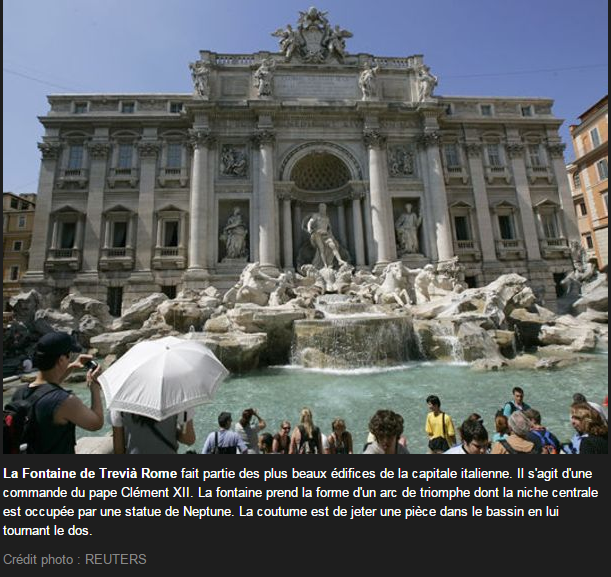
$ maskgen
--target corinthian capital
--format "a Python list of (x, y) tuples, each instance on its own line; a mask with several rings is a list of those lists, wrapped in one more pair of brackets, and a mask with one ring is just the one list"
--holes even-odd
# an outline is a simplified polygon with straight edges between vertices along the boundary
[(512, 158), (520, 158), (524, 153), (524, 145), (521, 143), (508, 143), (506, 146), (507, 154)]
[(258, 130), (253, 134), (252, 139), (253, 143), (257, 146), (261, 147), (261, 146), (270, 144), (274, 144), (275, 140), (275, 133), (270, 130), (261, 129), (263, 130)]
[(61, 143), (55, 143), (41, 142), (43, 143), (38, 143), (38, 147), (42, 154), (42, 158), (46, 160), (47, 159), (56, 159), (58, 156), (61, 149)]
[(564, 155), (564, 151), (567, 146), (563, 143), (548, 143), (547, 148), (549, 153), (551, 157), (555, 157), (562, 158)]
[(152, 157), (156, 156), (159, 152), (160, 148), (160, 144), (154, 140), (149, 142), (142, 142), (138, 143), (138, 149), (140, 157)]
[(376, 130), (365, 130), (363, 133), (363, 137), (365, 144), (368, 148), (381, 148), (385, 146), (387, 138), (383, 134)]
[(480, 157), (481, 153), (481, 144), (479, 143), (466, 143), (465, 145), (465, 149), (469, 157), (477, 158)]
[(421, 146), (425, 148), (429, 147), (438, 146), (440, 138), (439, 132), (434, 131), (432, 132), (428, 132), (423, 134), (419, 137), (418, 141)]
[(213, 136), (209, 130), (190, 129), (188, 139), (189, 144), (194, 150), (200, 147), (204, 147), (211, 148), (216, 142), (216, 137)]
[(90, 143), (88, 145), (89, 153), (92, 158), (106, 158), (109, 152), (110, 148), (110, 144), (105, 142), (104, 143), (100, 142)]

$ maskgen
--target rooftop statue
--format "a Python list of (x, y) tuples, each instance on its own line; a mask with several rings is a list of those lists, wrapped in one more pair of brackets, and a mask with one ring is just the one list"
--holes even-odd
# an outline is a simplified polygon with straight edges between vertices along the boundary
[(302, 62), (317, 63), (322, 63), (333, 57), (341, 63), (346, 55), (345, 39), (354, 36), (349, 30), (342, 29), (339, 25), (331, 26), (326, 16), (328, 12), (322, 12), (312, 6), (306, 12), (300, 12), (296, 31), (289, 23), (284, 29), (280, 28), (271, 34), (279, 39), (280, 50), (288, 63), (294, 57), (298, 57)]
[(433, 92), (438, 83), (437, 77), (430, 72), (430, 68), (425, 65), (421, 65), (417, 74), (418, 81), (419, 99), (420, 102), (428, 100), (432, 98)]
[(189, 64), (190, 71), (191, 70), (195, 93), (200, 97), (207, 98), (210, 96), (210, 68), (208, 64), (198, 60), (197, 62)]

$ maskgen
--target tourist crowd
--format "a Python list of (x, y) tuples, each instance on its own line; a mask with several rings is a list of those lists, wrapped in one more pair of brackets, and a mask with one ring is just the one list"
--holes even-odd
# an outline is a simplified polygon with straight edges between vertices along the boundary
[[(513, 397), (495, 415), (494, 432), (491, 438), (480, 415), (474, 412), (456, 429), (450, 415), (441, 410), (441, 400), (432, 394), (426, 400), (429, 409), (424, 429), (428, 439), (428, 454), (584, 454), (607, 453), (608, 423), (607, 398), (602, 405), (589, 401), (580, 393), (574, 394), (570, 410), (570, 419), (575, 432), (570, 440), (562, 442), (542, 424), (541, 413), (524, 402), (524, 389), (514, 386)], [(345, 419), (337, 418), (332, 421), (329, 434), (325, 434), (314, 422), (311, 410), (307, 408), (302, 409), (298, 425), (292, 428), (289, 421), (283, 420), (277, 433), (261, 432), (267, 425), (254, 409), (245, 409), (233, 432), (231, 414), (223, 411), (219, 417), (220, 430), (211, 432), (204, 443), (202, 454), (226, 453), (259, 454), (351, 454), (355, 452), (351, 433), (347, 430)], [(378, 410), (369, 420), (369, 436), (362, 450), (363, 454), (410, 454), (404, 432), (404, 418), (393, 410)]]

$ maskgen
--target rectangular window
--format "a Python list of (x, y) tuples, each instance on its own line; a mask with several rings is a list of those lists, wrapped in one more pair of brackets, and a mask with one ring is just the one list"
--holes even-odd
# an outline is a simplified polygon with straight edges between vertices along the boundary
[(164, 247), (178, 247), (178, 233), (179, 221), (168, 221), (170, 220), (164, 222), (164, 236), (163, 234)]
[(76, 222), (63, 222), (60, 229), (59, 248), (62, 249), (71, 249), (75, 246), (76, 232)]
[(445, 112), (446, 110), (446, 115), (453, 115), (453, 108), (452, 104), (447, 104), (446, 107)]
[(543, 164), (541, 160), (540, 153), (540, 149), (538, 144), (532, 144), (528, 146), (528, 151), (530, 163), (530, 167), (541, 167)]
[(112, 226), (112, 235), (111, 239), (113, 248), (123, 248), (127, 246), (127, 222), (123, 221), (115, 221)]
[(576, 190), (581, 188), (581, 183), (580, 174), (579, 172), (575, 172), (573, 175), (573, 181), (574, 187)]
[(71, 145), (69, 148), (68, 167), (67, 165), (68, 170), (77, 170), (81, 168), (83, 161), (84, 147), (80, 143), (75, 145)]
[(477, 277), (475, 276), (465, 276), (465, 285), (466, 283), (468, 288), (476, 288), (477, 286)]
[(495, 167), (499, 167), (503, 166), (500, 153), (499, 146), (498, 144), (487, 144), (487, 150), (488, 162), (490, 166)]
[(133, 114), (135, 111), (135, 103), (133, 102), (122, 102), (121, 105), (121, 113), (126, 114)]
[(460, 167), (460, 160), (457, 146), (453, 143), (445, 144), (445, 155), (446, 163), (448, 167)]
[(552, 239), (558, 238), (557, 228), (555, 214), (551, 213), (541, 214), (541, 220), (544, 234), (545, 238)]
[(590, 135), (592, 143), (592, 147), (595, 148), (599, 146), (600, 146), (601, 142), (599, 132), (597, 128), (594, 128), (590, 131)]
[(604, 191), (601, 195), (605, 209), (605, 214), (608, 215), (608, 191)]
[(180, 168), (182, 164), (182, 145), (179, 143), (168, 143), (167, 148), (167, 157), (166, 168)]
[(597, 162), (596, 165), (599, 178), (600, 181), (604, 180), (608, 178), (608, 163), (607, 159), (604, 159)]
[(456, 235), (456, 241), (464, 241), (471, 240), (470, 236), (470, 229), (468, 220), (467, 216), (455, 216), (454, 219)]
[(170, 113), (179, 113), (182, 111), (183, 107), (182, 103), (180, 102), (170, 102)]
[(9, 280), (13, 281), (17, 281), (19, 278), (19, 265), (12, 265), (10, 268), (9, 276)]
[(585, 203), (583, 201), (579, 203), (579, 206), (580, 216), (587, 216), (587, 207)]
[(10, 204), (11, 208), (16, 209), (20, 208), (19, 207), (19, 203), (18, 199), (14, 198), (11, 198)]
[(19, 252), (23, 250), (23, 241), (19, 241), (21, 240), (17, 241), (14, 241), (13, 244), (13, 251), (15, 252)]
[(86, 102), (76, 102), (74, 105), (74, 113), (77, 114), (82, 114), (87, 113), (88, 109), (88, 106)]
[(175, 285), (162, 285), (161, 288), (161, 292), (166, 295), (169, 299), (173, 299), (176, 298), (177, 291)]
[(586, 246), (589, 249), (594, 249), (594, 245), (593, 240), (591, 235), (584, 235)]
[(483, 104), (481, 105), (480, 106), (480, 111), (482, 116), (492, 116), (492, 105), (487, 104)]
[(523, 117), (529, 117), (533, 116), (532, 107), (529, 105), (525, 106), (522, 106), (521, 109), (521, 113)]
[(27, 219), (25, 215), (19, 215), (18, 218), (18, 228), (22, 229), (25, 228), (27, 223)]
[(109, 307), (109, 311), (111, 315), (117, 317), (121, 316), (122, 304), (123, 291), (123, 287), (109, 287), (107, 295), (107, 303)]
[(132, 162), (133, 148), (132, 144), (123, 143), (119, 145), (118, 153), (117, 168), (122, 169), (132, 169)]
[(515, 232), (514, 228), (513, 219), (511, 215), (499, 215), (498, 218), (501, 239), (506, 240), (510, 240), (515, 239)]

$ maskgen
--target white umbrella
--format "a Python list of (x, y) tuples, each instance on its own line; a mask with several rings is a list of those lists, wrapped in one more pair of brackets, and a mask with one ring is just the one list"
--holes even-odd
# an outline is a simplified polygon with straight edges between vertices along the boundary
[(228, 371), (206, 346), (196, 341), (184, 340), (174, 337), (166, 337), (161, 339), (142, 342), (135, 345), (99, 377), (106, 400), (108, 409), (128, 412), (147, 416), (159, 421), (211, 400), (220, 383), (227, 377)]

